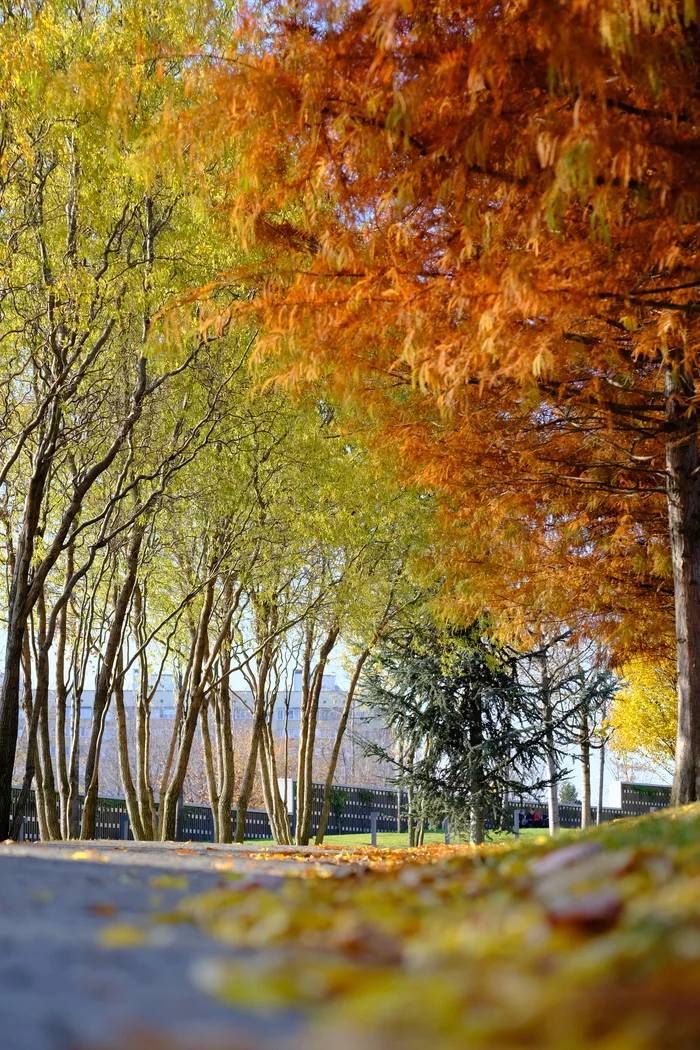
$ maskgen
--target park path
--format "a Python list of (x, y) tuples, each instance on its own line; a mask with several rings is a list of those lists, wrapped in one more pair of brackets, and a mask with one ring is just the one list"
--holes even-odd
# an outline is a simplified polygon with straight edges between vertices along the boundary
[[(160, 925), (147, 945), (126, 943), (117, 949), (101, 942), (106, 930), (143, 924), (150, 914), (166, 911), (184, 897), (227, 883), (230, 873), (255, 883), (279, 884), (304, 851), (196, 844), (102, 842), (0, 845), (0, 1047), (4, 1050), (104, 1050), (162, 1046), (161, 1037), (171, 1045), (204, 1050), (221, 1046), (242, 1048), (283, 1046), (295, 1037), (295, 1018), (255, 1019), (214, 1002), (196, 988), (191, 974), (199, 959), (212, 957), (212, 944), (197, 928), (184, 924)], [(216, 956), (235, 956), (236, 950), (216, 945)], [(324, 863), (308, 849), (309, 864)]]

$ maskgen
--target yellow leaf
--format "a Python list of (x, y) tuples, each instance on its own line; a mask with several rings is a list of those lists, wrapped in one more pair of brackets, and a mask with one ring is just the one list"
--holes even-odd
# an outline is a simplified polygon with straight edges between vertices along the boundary
[(155, 888), (187, 889), (189, 885), (189, 880), (186, 876), (169, 875), (165, 875), (156, 876), (150, 879), (150, 885)]
[(146, 932), (140, 927), (133, 924), (117, 924), (105, 928), (99, 933), (98, 938), (99, 942), (103, 947), (112, 948), (128, 947), (147, 943), (148, 939)]

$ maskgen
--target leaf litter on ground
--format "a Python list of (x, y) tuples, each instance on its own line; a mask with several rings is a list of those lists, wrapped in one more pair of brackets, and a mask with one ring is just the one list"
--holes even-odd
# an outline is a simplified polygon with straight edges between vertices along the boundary
[[(535, 1050), (688, 1050), (700, 1046), (700, 805), (598, 827), (561, 846), (547, 839), (478, 848), (433, 846), (412, 850), (366, 848), (285, 855), (296, 860), (293, 878), (246, 873), (217, 888), (185, 898), (155, 921), (194, 923), (212, 940), (212, 951), (192, 964), (192, 981), (212, 997), (253, 1014), (294, 1016), (303, 1030), (304, 1047), (365, 1048), (369, 1050)], [(234, 956), (217, 951), (217, 945), (239, 949)]]

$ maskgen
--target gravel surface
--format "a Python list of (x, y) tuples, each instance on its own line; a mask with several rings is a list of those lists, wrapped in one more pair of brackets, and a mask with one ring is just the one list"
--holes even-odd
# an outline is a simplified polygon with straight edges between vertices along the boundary
[[(188, 1050), (207, 1050), (211, 1047), (266, 1047), (285, 1043), (295, 1032), (294, 1018), (257, 1019), (217, 1004), (198, 991), (190, 977), (197, 960), (233, 954), (185, 924), (154, 925), (152, 939), (146, 944), (107, 948), (101, 944), (101, 931), (116, 924), (144, 924), (152, 913), (168, 910), (179, 898), (222, 884), (231, 870), (255, 881), (265, 880), (274, 885), (295, 861), (285, 860), (285, 849), (265, 850), (265, 859), (249, 859), (251, 847), (137, 843), (65, 843), (0, 845), (0, 1049), (5, 1050), (129, 1050), (136, 1047), (187, 1046)], [(186, 877), (187, 886), (172, 886), (174, 875)]]

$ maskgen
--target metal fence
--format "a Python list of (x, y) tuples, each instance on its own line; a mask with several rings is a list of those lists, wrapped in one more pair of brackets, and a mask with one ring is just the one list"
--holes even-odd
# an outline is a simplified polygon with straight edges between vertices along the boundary
[[(626, 782), (616, 785), (621, 801), (620, 807), (603, 807), (601, 813), (601, 822), (607, 822), (625, 817), (641, 816), (658, 809), (667, 808), (671, 803), (671, 787), (663, 785), (646, 785)], [(564, 828), (575, 828), (581, 826), (581, 803), (560, 803), (559, 808), (560, 826)], [(510, 804), (508, 808), (509, 826), (512, 826), (515, 808), (523, 812), (532, 813), (536, 811), (548, 820), (549, 810), (547, 802), (537, 800)], [(596, 820), (596, 806), (592, 806), (592, 817), (594, 824)]]
[[(335, 785), (334, 790), (335, 802), (326, 828), (327, 834), (368, 834), (371, 830), (371, 814), (378, 811), (377, 832), (407, 832), (408, 794), (397, 789), (360, 787), (351, 785)], [(639, 785), (626, 782), (620, 785), (622, 803), (620, 807), (604, 807), (601, 813), (602, 822), (607, 822), (627, 816), (638, 816), (669, 805), (671, 788), (661, 785)], [(543, 800), (532, 799), (508, 803), (504, 813), (496, 819), (503, 828), (512, 828), (515, 809), (539, 813), (548, 820), (548, 803)], [(581, 803), (559, 803), (560, 825), (565, 828), (581, 827)], [(323, 802), (324, 785), (316, 782), (313, 786), (311, 831), (314, 835), (319, 825)], [(290, 781), (290, 822), (293, 829), (296, 821), (296, 781)], [(488, 814), (486, 822), (487, 828), (494, 829), (496, 822), (493, 814)], [(593, 822), (596, 818), (596, 810), (593, 806)]]
[[(105, 840), (134, 839), (129, 827), (127, 806), (124, 798), (100, 797), (97, 802), (95, 835), (97, 839)], [(178, 839), (182, 841), (205, 842), (214, 842), (214, 827), (212, 814), (210, 806), (186, 803), (183, 808)], [(271, 827), (266, 811), (249, 809), (246, 817), (245, 840), (268, 839), (272, 837)], [(34, 792), (32, 790), (23, 810), (21, 838), (26, 841), (38, 841), (40, 837)], [(13, 789), (13, 813), (19, 796), (19, 789)], [(83, 797), (79, 796), (78, 819), (82, 819)], [(232, 815), (234, 830), (237, 822), (237, 812), (233, 808)]]
[[(331, 811), (326, 830), (328, 834), (370, 834), (372, 827), (372, 814), (377, 812), (376, 827), (377, 832), (407, 832), (408, 795), (404, 790), (348, 785), (334, 785)], [(601, 815), (604, 822), (630, 816), (638, 816), (670, 805), (670, 788), (662, 785), (642, 785), (624, 782), (619, 787), (621, 807), (604, 807)], [(96, 839), (133, 838), (129, 828), (125, 799), (99, 797), (96, 818)], [(178, 841), (214, 842), (214, 824), (211, 809), (208, 805), (185, 803), (178, 824)], [(266, 810), (249, 809), (246, 816), (245, 839), (254, 841), (273, 838), (270, 823)], [(533, 799), (509, 803), (503, 816), (502, 826), (512, 828), (516, 809), (531, 813), (538, 812), (548, 821), (548, 806), (546, 802)], [(40, 836), (33, 790), (24, 808), (22, 834), (24, 840), (37, 841)], [(565, 828), (581, 827), (581, 803), (559, 803), (560, 825)], [(316, 835), (323, 807), (324, 787), (323, 783), (313, 783), (311, 835)], [(291, 781), (289, 794), (290, 826), (295, 830), (297, 788), (296, 781)], [(13, 789), (13, 812), (19, 793), (18, 789)], [(235, 830), (238, 813), (233, 808), (232, 817)], [(79, 818), (82, 818), (82, 795), (79, 800)], [(487, 821), (487, 826), (494, 827), (492, 819)], [(597, 817), (593, 808), (593, 821)]]
[[(365, 787), (353, 785), (334, 785), (331, 800), (331, 810), (326, 829), (327, 834), (362, 834), (371, 832), (371, 812), (377, 812), (377, 832), (407, 831), (408, 795), (406, 791), (390, 788)], [(325, 784), (314, 782), (312, 793), (311, 822), (311, 832), (314, 836), (319, 827), (323, 806)], [(290, 824), (294, 828), (296, 823), (297, 781), (292, 781), (290, 813)]]

